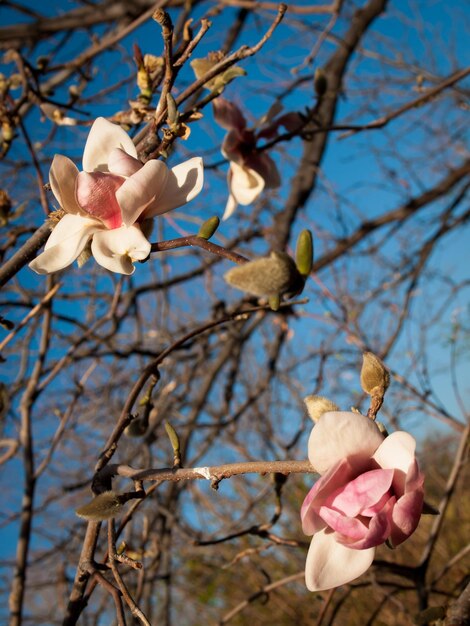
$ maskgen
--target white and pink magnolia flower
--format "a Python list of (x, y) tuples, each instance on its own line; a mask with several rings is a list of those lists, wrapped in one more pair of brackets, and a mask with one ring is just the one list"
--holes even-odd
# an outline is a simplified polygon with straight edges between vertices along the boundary
[(263, 137), (267, 138), (275, 135), (279, 126), (283, 125), (290, 129), (299, 126), (300, 119), (297, 113), (288, 113), (274, 120), (268, 116), (266, 120), (269, 124), (259, 130), (253, 129), (248, 129), (246, 120), (239, 108), (222, 97), (218, 97), (213, 101), (214, 115), (215, 121), (221, 126), (228, 131), (223, 141), (221, 149), (223, 156), (229, 160), (230, 164), (228, 176), (229, 197), (222, 220), (226, 219), (232, 215), (238, 204), (247, 205), (251, 203), (260, 195), (264, 188), (278, 188), (281, 182), (279, 173), (275, 163), (266, 151), (256, 152), (256, 145), (259, 138)]
[(90, 131), (83, 154), (83, 171), (79, 172), (74, 163), (65, 156), (56, 155), (53, 160), (49, 176), (51, 188), (61, 208), (65, 213), (53, 230), (45, 246), (44, 252), (29, 264), (35, 272), (42, 274), (55, 272), (64, 268), (76, 260), (91, 238), (91, 252), (98, 263), (109, 270), (124, 274), (132, 274), (134, 270), (134, 261), (146, 259), (152, 247), (140, 227), (145, 221), (169, 211), (188, 202), (200, 192), (203, 184), (202, 158), (196, 157), (169, 169), (161, 160), (149, 160), (144, 164), (137, 159), (137, 152), (132, 140), (122, 128), (102, 118), (97, 118)]
[(309, 460), (321, 476), (307, 495), (301, 509), (303, 531), (308, 535), (313, 535), (306, 562), (306, 585), (310, 591), (326, 590), (350, 582), (366, 571), (373, 562), (376, 547), (388, 540), (393, 546), (400, 544), (414, 532), (421, 516), (423, 503), (423, 478), (414, 455), (416, 441), (407, 433), (399, 431), (384, 438), (374, 421), (360, 414), (334, 411), (323, 414), (313, 429), (308, 444)]

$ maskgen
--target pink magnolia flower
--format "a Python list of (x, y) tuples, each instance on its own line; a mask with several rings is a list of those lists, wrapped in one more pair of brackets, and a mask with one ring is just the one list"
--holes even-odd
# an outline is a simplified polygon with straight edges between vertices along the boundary
[(333, 411), (323, 414), (313, 429), (308, 444), (309, 460), (321, 476), (307, 495), (301, 509), (303, 531), (308, 535), (313, 535), (306, 562), (306, 586), (312, 591), (329, 589), (349, 582), (364, 573), (373, 562), (376, 547), (388, 540), (395, 546), (401, 543), (415, 531), (421, 515), (423, 502), (423, 478), (414, 455), (416, 441), (407, 433), (399, 431), (384, 438), (374, 421), (359, 414)]
[(83, 171), (79, 172), (74, 163), (65, 156), (56, 155), (53, 160), (49, 176), (51, 188), (60, 206), (66, 212), (53, 230), (42, 253), (28, 265), (36, 272), (42, 274), (58, 271), (71, 264), (82, 253), (91, 238), (91, 251), (96, 261), (105, 268), (118, 273), (130, 274), (134, 272), (134, 261), (146, 259), (150, 252), (151, 246), (141, 228), (144, 221), (167, 212), (191, 200), (200, 192), (203, 182), (202, 159), (198, 157), (188, 160), (170, 170), (161, 160), (150, 160), (144, 164), (137, 159), (137, 153), (133, 141), (122, 128), (98, 117), (91, 128), (83, 153)]
[(228, 174), (229, 197), (222, 220), (227, 219), (234, 211), (238, 204), (247, 205), (253, 202), (265, 188), (277, 188), (280, 184), (280, 176), (274, 160), (265, 152), (256, 152), (256, 145), (258, 138), (275, 136), (279, 124), (291, 128), (299, 125), (300, 119), (297, 113), (288, 113), (273, 121), (268, 115), (266, 120), (270, 124), (256, 133), (254, 129), (248, 129), (246, 120), (239, 108), (222, 97), (218, 97), (213, 101), (214, 115), (215, 121), (228, 131), (223, 141), (221, 149), (223, 156), (231, 162)]

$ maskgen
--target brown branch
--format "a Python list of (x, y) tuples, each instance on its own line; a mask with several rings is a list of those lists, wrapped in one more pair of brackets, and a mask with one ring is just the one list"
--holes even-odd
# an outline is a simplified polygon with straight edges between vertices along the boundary
[(160, 252), (187, 246), (196, 246), (206, 250), (211, 253), (222, 257), (232, 261), (238, 264), (246, 263), (249, 259), (241, 255), (226, 249), (203, 238), (196, 235), (193, 235), (166, 241), (153, 243), (151, 246), (151, 253)]

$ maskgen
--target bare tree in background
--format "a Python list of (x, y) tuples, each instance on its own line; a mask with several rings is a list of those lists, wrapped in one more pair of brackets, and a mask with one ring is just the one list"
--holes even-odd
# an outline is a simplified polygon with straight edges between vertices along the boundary
[[(470, 608), (468, 528), (470, 506), (465, 486), (468, 434), (463, 364), (468, 343), (468, 286), (463, 243), (469, 216), (470, 162), (464, 136), (469, 107), (468, 68), (461, 56), (465, 6), (379, 0), (341, 0), (284, 5), (246, 0), (211, 2), (124, 0), (48, 4), (34, 8), (12, 1), (2, 2), (0, 104), (2, 130), (0, 210), (2, 373), (0, 385), (2, 492), (2, 618), (12, 626), (23, 624), (276, 624), (466, 624)], [(380, 356), (391, 369), (392, 381), (379, 416), (389, 430), (409, 429), (418, 437), (426, 477), (426, 499), (441, 515), (423, 517), (416, 533), (395, 553), (382, 546), (372, 568), (358, 580), (333, 591), (308, 593), (303, 582), (307, 539), (300, 530), (299, 507), (313, 479), (305, 448), (311, 425), (302, 400), (308, 393), (326, 395), (347, 411), (352, 405), (365, 414), (370, 406), (359, 384), (360, 360), (366, 350)], [(57, 208), (46, 177), (55, 152), (80, 160), (88, 128), (99, 114), (129, 131), (142, 161), (204, 156), (206, 186), (195, 201), (159, 219), (152, 236), (152, 256), (130, 277), (111, 274), (92, 261), (43, 278), (26, 267), (51, 233), (45, 218)], [(269, 154), (277, 164), (282, 183), (220, 224), (206, 221), (223, 214), (228, 192), (225, 183), (227, 161), (219, 154), (224, 131), (214, 123), (211, 103), (220, 96), (236, 103), (253, 126), (263, 114), (297, 113), (298, 123), (259, 138), (252, 154)], [(294, 254), (297, 237), (304, 228), (313, 232), (316, 259), (302, 295), (274, 303), (231, 289), (222, 278), (227, 269), (275, 251)], [(107, 522), (82, 520), (74, 513), (94, 496), (113, 491), (105, 505), (118, 511)], [(434, 23), (436, 10), (449, 17), (445, 27)], [(194, 59), (205, 59), (195, 75)]]

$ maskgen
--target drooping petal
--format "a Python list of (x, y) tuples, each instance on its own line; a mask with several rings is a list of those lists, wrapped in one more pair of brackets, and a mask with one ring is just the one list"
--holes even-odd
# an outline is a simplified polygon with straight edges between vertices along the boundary
[(332, 507), (350, 517), (354, 517), (362, 513), (362, 511), (376, 505), (390, 489), (394, 474), (394, 470), (383, 470), (379, 469), (366, 472), (360, 475), (337, 490), (333, 492), (326, 502), (327, 506)]
[(135, 270), (133, 261), (146, 259), (150, 252), (151, 246), (138, 226), (133, 226), (127, 227), (124, 225), (117, 229), (102, 231), (95, 234), (92, 243), (92, 253), (96, 261), (105, 268), (117, 273), (132, 274)]
[(222, 97), (217, 97), (213, 102), (214, 118), (218, 125), (227, 130), (237, 129), (237, 130), (242, 131), (246, 126), (246, 121), (241, 111), (236, 105)]
[(239, 166), (236, 162), (231, 162), (230, 167), (229, 186), (230, 192), (238, 203), (242, 205), (249, 205), (259, 196), (263, 189), (265, 184), (263, 178), (256, 172), (247, 168)]
[[(140, 216), (148, 206), (161, 191), (165, 186), (169, 174), (167, 166), (161, 161), (154, 160), (150, 160), (131, 176), (124, 181), (123, 185), (116, 191), (116, 197), (122, 212), (123, 223), (127, 226), (131, 226)], [(145, 218), (152, 217), (146, 213)]]
[(238, 204), (236, 200), (232, 194), (230, 193), (228, 198), (224, 212), (221, 220), (225, 220), (229, 218), (235, 211), (238, 205)]
[(344, 457), (349, 457), (350, 462), (356, 465), (359, 471), (364, 471), (366, 465), (370, 463), (370, 458), (381, 444), (384, 439), (377, 426), (372, 420), (362, 415), (350, 412), (328, 412), (323, 414), (313, 429), (309, 439), (308, 448), (308, 458), (317, 471), (322, 474)]
[(55, 227), (46, 243), (44, 252), (30, 263), (29, 267), (39, 274), (45, 274), (58, 271), (70, 265), (81, 253), (90, 237), (102, 228), (100, 222), (91, 218), (84, 218), (78, 215), (73, 215), (65, 214)]
[(93, 124), (89, 133), (85, 147), (83, 157), (83, 169), (88, 172), (99, 171), (104, 172), (108, 171), (108, 162), (111, 151), (116, 148), (120, 148), (133, 157), (137, 157), (137, 152), (132, 140), (126, 132), (119, 126), (110, 122), (102, 117), (98, 117)]
[(109, 153), (108, 164), (109, 172), (120, 176), (127, 177), (131, 176), (143, 167), (143, 163), (138, 159), (128, 154), (120, 148), (115, 148)]
[(148, 218), (163, 214), (188, 202), (198, 195), (202, 189), (204, 178), (202, 157), (195, 157), (174, 167), (169, 171), (164, 185), (151, 204), (147, 207), (142, 216), (144, 218)]
[(424, 492), (423, 487), (424, 477), (419, 471), (418, 465), (416, 459), (411, 466), (406, 477), (405, 486), (405, 494), (399, 498), (393, 512), (392, 525), (391, 542), (395, 546), (401, 543), (414, 532), (419, 522), (422, 512), (424, 497)]
[(76, 200), (75, 191), (76, 181), (78, 174), (78, 169), (70, 159), (61, 155), (55, 155), (49, 173), (49, 180), (52, 191), (60, 206), (67, 213), (86, 216), (86, 212), (80, 207)]
[(331, 531), (323, 530), (314, 535), (311, 542), (307, 557), (305, 574), (307, 588), (311, 591), (320, 591), (330, 589), (348, 583), (363, 574), (371, 565), (375, 554), (375, 547), (364, 550), (353, 550), (336, 542), (334, 535)]
[(96, 172), (90, 173), (83, 171), (78, 174), (76, 189), (76, 194), (78, 202), (87, 214), (101, 220), (106, 227), (110, 229), (118, 228), (122, 224), (123, 220), (120, 206), (117, 199), (116, 194), (120, 187), (124, 184), (125, 178), (108, 173)]
[(251, 155), (245, 159), (245, 166), (257, 172), (263, 179), (265, 183), (265, 188), (272, 189), (278, 188), (281, 183), (280, 175), (274, 160), (267, 154), (263, 152), (258, 154)]

